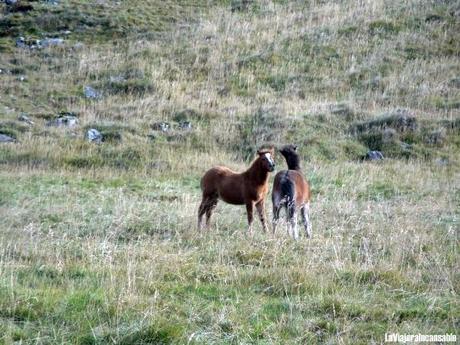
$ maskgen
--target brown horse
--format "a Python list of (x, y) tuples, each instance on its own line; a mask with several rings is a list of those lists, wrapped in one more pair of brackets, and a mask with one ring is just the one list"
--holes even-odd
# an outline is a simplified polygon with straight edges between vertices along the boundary
[(287, 228), (288, 234), (296, 239), (298, 238), (297, 221), (297, 210), (300, 209), (307, 238), (311, 236), (311, 224), (309, 218), (310, 186), (303, 176), (301, 170), (299, 162), (299, 156), (297, 152), (297, 146), (293, 145), (286, 145), (280, 151), (286, 161), (288, 166), (288, 170), (284, 170), (277, 173), (275, 177), (272, 194), (273, 212), (273, 233), (275, 233), (276, 227), (278, 221), (281, 208), (286, 206), (286, 214), (288, 223)]
[(253, 215), (253, 208), (256, 207), (258, 214), (263, 226), (264, 231), (267, 231), (264, 202), (269, 189), (268, 184), (269, 173), (274, 171), (275, 165), (273, 158), (274, 156), (274, 148), (262, 149), (257, 151), (258, 156), (254, 161), (248, 170), (242, 173), (237, 173), (223, 166), (219, 166), (212, 168), (205, 173), (201, 180), (202, 200), (198, 212), (198, 228), (202, 229), (202, 217), (206, 213), (206, 225), (208, 228), (211, 215), (217, 204), (219, 199), (230, 204), (239, 205), (246, 204), (247, 215), (249, 226), (249, 233), (252, 229)]

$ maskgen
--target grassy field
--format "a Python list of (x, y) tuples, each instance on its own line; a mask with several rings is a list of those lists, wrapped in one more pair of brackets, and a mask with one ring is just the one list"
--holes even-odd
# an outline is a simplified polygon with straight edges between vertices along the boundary
[[(381, 344), (386, 333), (429, 334), (458, 333), (460, 316), (459, 226), (460, 222), (460, 41), (460, 5), (453, 1), (271, 1), (139, 0), (130, 2), (66, 0), (54, 2), (22, 0), (16, 5), (0, 4), (0, 133), (16, 139), (14, 143), (0, 143), (0, 344)], [(245, 208), (219, 204), (208, 232), (196, 231), (196, 214), (200, 198), (199, 179), (212, 165), (223, 164), (240, 171), (248, 166), (260, 144), (299, 144), (304, 171), (313, 189), (311, 212), (313, 239), (289, 240), (283, 223), (276, 235), (264, 234), (257, 220), (253, 236), (248, 236)], [(77, 117), (78, 124), (70, 127), (48, 125), (65, 114)], [(99, 145), (84, 138), (89, 128), (97, 128), (105, 138)], [(386, 158), (381, 162), (362, 161), (368, 150), (380, 150)], [(35, 47), (48, 38), (63, 38), (57, 46)], [(85, 97), (85, 87), (93, 87), (99, 97)], [(160, 121), (169, 123), (168, 131), (157, 130)], [(278, 171), (285, 167), (280, 155), (276, 157)], [(25, 115), (30, 123), (18, 120)]]

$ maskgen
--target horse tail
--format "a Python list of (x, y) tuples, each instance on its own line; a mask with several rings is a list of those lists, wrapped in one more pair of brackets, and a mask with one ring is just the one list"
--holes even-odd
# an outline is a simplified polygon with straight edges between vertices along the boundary
[(288, 174), (287, 172), (282, 178), (280, 182), (281, 186), (282, 198), (285, 201), (287, 210), (290, 218), (292, 217), (295, 211), (295, 186), (293, 182), (289, 179)]

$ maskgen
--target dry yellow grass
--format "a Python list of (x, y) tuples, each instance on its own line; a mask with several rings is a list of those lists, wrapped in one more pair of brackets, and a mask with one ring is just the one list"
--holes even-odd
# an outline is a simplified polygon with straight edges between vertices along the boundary
[[(193, 20), (157, 24), (151, 14), (157, 3), (134, 2), (132, 8), (144, 9), (145, 16), (125, 13), (123, 28), (132, 34), (111, 41), (110, 31), (96, 30), (92, 41), (83, 30), (84, 45), (75, 47), (76, 31), (64, 46), (35, 51), (13, 48), (0, 56), (0, 79), (0, 130), (17, 135), (18, 143), (0, 145), (0, 343), (43, 344), (66, 343), (84, 344), (235, 343), (282, 344), (288, 343), (381, 344), (387, 332), (435, 334), (454, 333), (458, 328), (460, 170), (458, 156), (459, 46), (453, 38), (459, 27), (455, 4), (418, 1), (259, 1), (245, 11), (231, 11), (231, 3), (169, 2), (168, 12), (176, 19), (187, 13)], [(200, 175), (213, 164), (224, 164), (241, 172), (248, 164), (257, 145), (267, 141), (279, 144), (293, 141), (299, 144), (305, 172), (313, 188), (312, 215), (313, 239), (289, 240), (282, 224), (276, 236), (263, 235), (257, 222), (253, 238), (246, 234), (245, 209), (219, 203), (210, 232), (195, 232)], [(393, 157), (379, 163), (360, 162), (359, 156), (369, 148), (349, 128), (401, 107), (420, 125), (415, 132), (394, 133), (402, 145)], [(46, 127), (46, 120), (62, 111), (76, 112), (80, 123), (74, 128)], [(99, 145), (85, 142), (85, 129), (100, 125), (116, 139)], [(154, 132), (152, 122), (167, 121), (174, 125), (183, 120), (192, 121), (192, 131)], [(82, 89), (88, 84), (103, 92), (101, 100), (85, 100)], [(16, 117), (26, 111), (36, 124), (20, 128)], [(429, 144), (426, 137), (439, 130), (440, 144)], [(138, 32), (137, 28), (153, 29), (162, 26), (162, 32)], [(61, 6), (80, 4), (62, 0)], [(278, 170), (285, 165), (277, 156)], [(0, 49), (9, 42), (0, 39)], [(17, 80), (24, 73), (28, 81)]]

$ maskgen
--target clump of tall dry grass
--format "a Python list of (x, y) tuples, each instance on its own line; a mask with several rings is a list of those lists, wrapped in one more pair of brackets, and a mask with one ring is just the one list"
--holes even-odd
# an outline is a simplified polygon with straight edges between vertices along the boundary
[[(113, 43), (103, 34), (95, 43), (85, 37), (85, 44), (37, 51), (14, 49), (0, 58), (9, 73), (1, 74), (0, 130), (14, 134), (19, 142), (0, 146), (0, 219), (0, 343), (95, 343), (381, 343), (386, 332), (435, 334), (455, 331), (457, 317), (459, 184), (458, 153), (458, 44), (453, 39), (458, 23), (450, 5), (419, 1), (399, 2), (375, 1), (307, 2), (256, 1), (244, 11), (232, 11), (229, 4), (221, 3), (196, 10), (193, 22), (180, 22), (161, 33), (129, 36)], [(254, 238), (245, 234), (245, 211), (238, 207), (219, 204), (209, 233), (198, 233), (195, 228), (200, 174), (212, 165), (223, 164), (242, 171), (257, 146), (267, 141), (279, 144), (292, 141), (299, 144), (304, 170), (313, 190), (312, 221), (315, 230), (313, 240), (291, 241), (280, 227), (277, 236), (264, 235), (257, 226)], [(400, 133), (390, 126), (384, 132), (355, 133), (356, 126), (380, 121), (396, 109), (416, 120), (416, 129)], [(381, 140), (384, 135), (393, 135), (391, 145), (405, 152), (375, 165), (358, 160), (366, 152), (372, 135)], [(80, 123), (73, 128), (46, 127), (46, 121), (64, 111), (75, 113)], [(99, 145), (85, 141), (85, 130), (95, 127), (113, 139)], [(84, 99), (83, 88), (88, 84), (104, 94), (100, 100)], [(157, 121), (169, 122), (172, 129), (166, 133), (152, 128)], [(17, 124), (20, 112), (28, 113), (35, 125)], [(192, 129), (185, 132), (178, 127), (179, 121), (191, 121)], [(438, 144), (426, 140), (437, 131), (443, 134)], [(141, 19), (141, 27), (152, 28), (148, 18)], [(277, 157), (279, 169), (285, 164)], [(24, 73), (27, 81), (17, 80)]]

